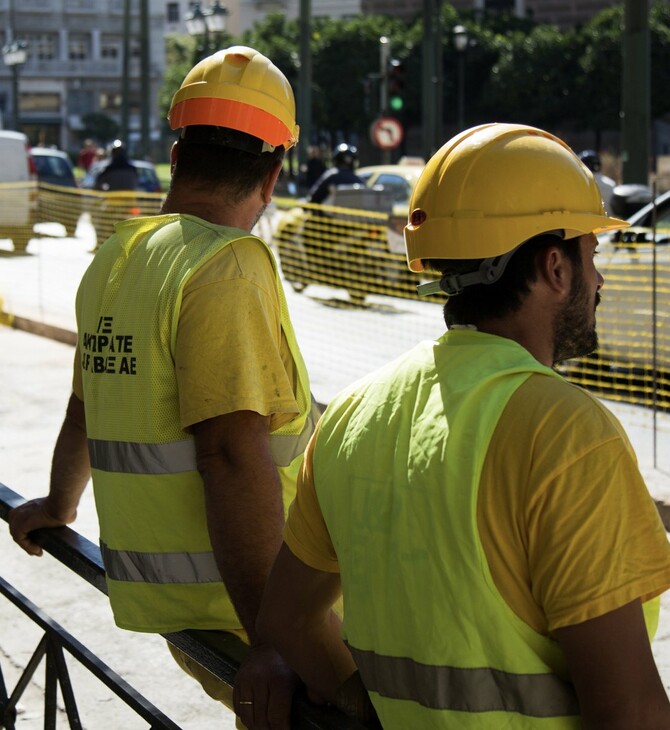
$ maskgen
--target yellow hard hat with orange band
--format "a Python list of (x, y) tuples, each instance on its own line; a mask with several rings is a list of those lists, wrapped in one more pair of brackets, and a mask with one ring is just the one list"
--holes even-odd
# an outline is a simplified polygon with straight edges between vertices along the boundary
[(186, 76), (180, 88), (174, 96), (168, 116), (171, 129), (176, 129), (199, 125), (222, 127), (245, 133), (264, 141), (264, 150), (282, 146), (287, 150), (298, 142), (299, 128), (295, 120), (295, 102), (292, 89), (282, 72), (267, 58), (253, 49), (243, 46), (236, 46), (218, 52), (202, 60)]

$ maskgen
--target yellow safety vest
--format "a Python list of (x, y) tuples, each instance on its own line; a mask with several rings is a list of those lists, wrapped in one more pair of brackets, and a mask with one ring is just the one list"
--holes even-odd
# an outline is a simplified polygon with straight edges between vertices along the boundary
[[(89, 449), (95, 498), (100, 526), (101, 549), (107, 575), (109, 596), (117, 625), (130, 630), (166, 633), (186, 629), (233, 629), (241, 627), (217, 567), (207, 529), (202, 480), (196, 468), (194, 438), (180, 427), (178, 393), (173, 359), (183, 288), (193, 273), (227, 245), (250, 234), (185, 215), (166, 215), (128, 220), (116, 226), (116, 233), (98, 252), (83, 279), (77, 295), (77, 313)], [(275, 271), (281, 306), (281, 323), (298, 375), (296, 399), (301, 412), (270, 436), (272, 453), (282, 481), (285, 508), (295, 495), (295, 482), (303, 452), (319, 414), (312, 400), (306, 369), (295, 338), (273, 255), (266, 249)]]
[(344, 596), (344, 634), (385, 729), (499, 728), (563, 730), (582, 727), (577, 699), (569, 680), (564, 656), (557, 642), (532, 630), (507, 605), (493, 582), (477, 529), (477, 497), (480, 477), (492, 434), (511, 395), (533, 372), (559, 378), (515, 342), (473, 331), (454, 330), (435, 342), (424, 343), (330, 404), (322, 418), (314, 454), (314, 479), (319, 501), (339, 562)]

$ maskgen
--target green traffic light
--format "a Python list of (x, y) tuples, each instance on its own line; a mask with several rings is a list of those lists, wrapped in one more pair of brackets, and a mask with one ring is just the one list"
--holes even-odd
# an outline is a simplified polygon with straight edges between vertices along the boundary
[(389, 100), (389, 105), (392, 110), (397, 111), (401, 111), (404, 106), (404, 101), (402, 97), (396, 96), (392, 96)]

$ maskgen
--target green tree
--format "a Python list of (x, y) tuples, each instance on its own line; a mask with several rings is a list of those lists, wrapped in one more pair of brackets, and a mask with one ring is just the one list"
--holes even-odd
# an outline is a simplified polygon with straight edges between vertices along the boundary
[(83, 140), (89, 138), (96, 140), (103, 144), (111, 141), (118, 137), (120, 131), (120, 127), (115, 120), (106, 114), (97, 112), (92, 112), (85, 114), (82, 118), (83, 127), (79, 133), (79, 137)]
[(161, 119), (163, 120), (164, 130), (168, 132), (167, 116), (173, 96), (179, 88), (184, 78), (192, 66), (195, 49), (195, 42), (190, 36), (180, 35), (168, 35), (166, 39), (166, 66), (162, 85), (159, 91), (158, 101)]
[(489, 82), (482, 100), (482, 107), (492, 118), (502, 121), (525, 123), (554, 129), (564, 123), (568, 123), (577, 116), (579, 103), (577, 81), (580, 74), (580, 46), (576, 35), (547, 25), (537, 25), (528, 34), (516, 31), (508, 35), (497, 35), (498, 60), (492, 67)]

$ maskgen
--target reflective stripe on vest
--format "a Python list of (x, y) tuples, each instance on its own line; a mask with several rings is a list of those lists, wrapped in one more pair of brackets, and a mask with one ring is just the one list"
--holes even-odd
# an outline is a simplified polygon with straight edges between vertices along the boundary
[(311, 403), (311, 408), (306, 417), (302, 431), (298, 434), (294, 435), (277, 433), (275, 434), (270, 434), (270, 448), (274, 463), (280, 467), (287, 467), (299, 456), (303, 454), (314, 431), (321, 414), (319, 409), (312, 396)]
[[(191, 439), (162, 443), (137, 443), (89, 439), (88, 442), (91, 467), (102, 471), (111, 472), (141, 474), (165, 474), (178, 473), (196, 470), (195, 441)], [(303, 453), (313, 432), (319, 416), (317, 404), (312, 400), (312, 407), (301, 432), (295, 435), (285, 434), (270, 434), (270, 447), (274, 463), (279, 467), (289, 466), (293, 460)]]
[(416, 662), (410, 658), (379, 655), (372, 651), (359, 650), (348, 645), (368, 689), (390, 699), (413, 701), (431, 709), (470, 712), (487, 712), (498, 711), (513, 712), (532, 717), (549, 717), (579, 715), (579, 706), (573, 687), (553, 674), (516, 674), (489, 668), (461, 668), (449, 666), (433, 666)]
[(221, 582), (221, 577), (212, 552), (196, 553), (155, 553), (113, 550), (101, 541), (100, 546), (103, 561), (108, 578), (119, 581), (164, 584), (188, 584)]
[(88, 439), (90, 463), (92, 468), (108, 472), (143, 474), (161, 474), (178, 473), (196, 470), (195, 443), (193, 439), (189, 439), (165, 443), (137, 443)]

